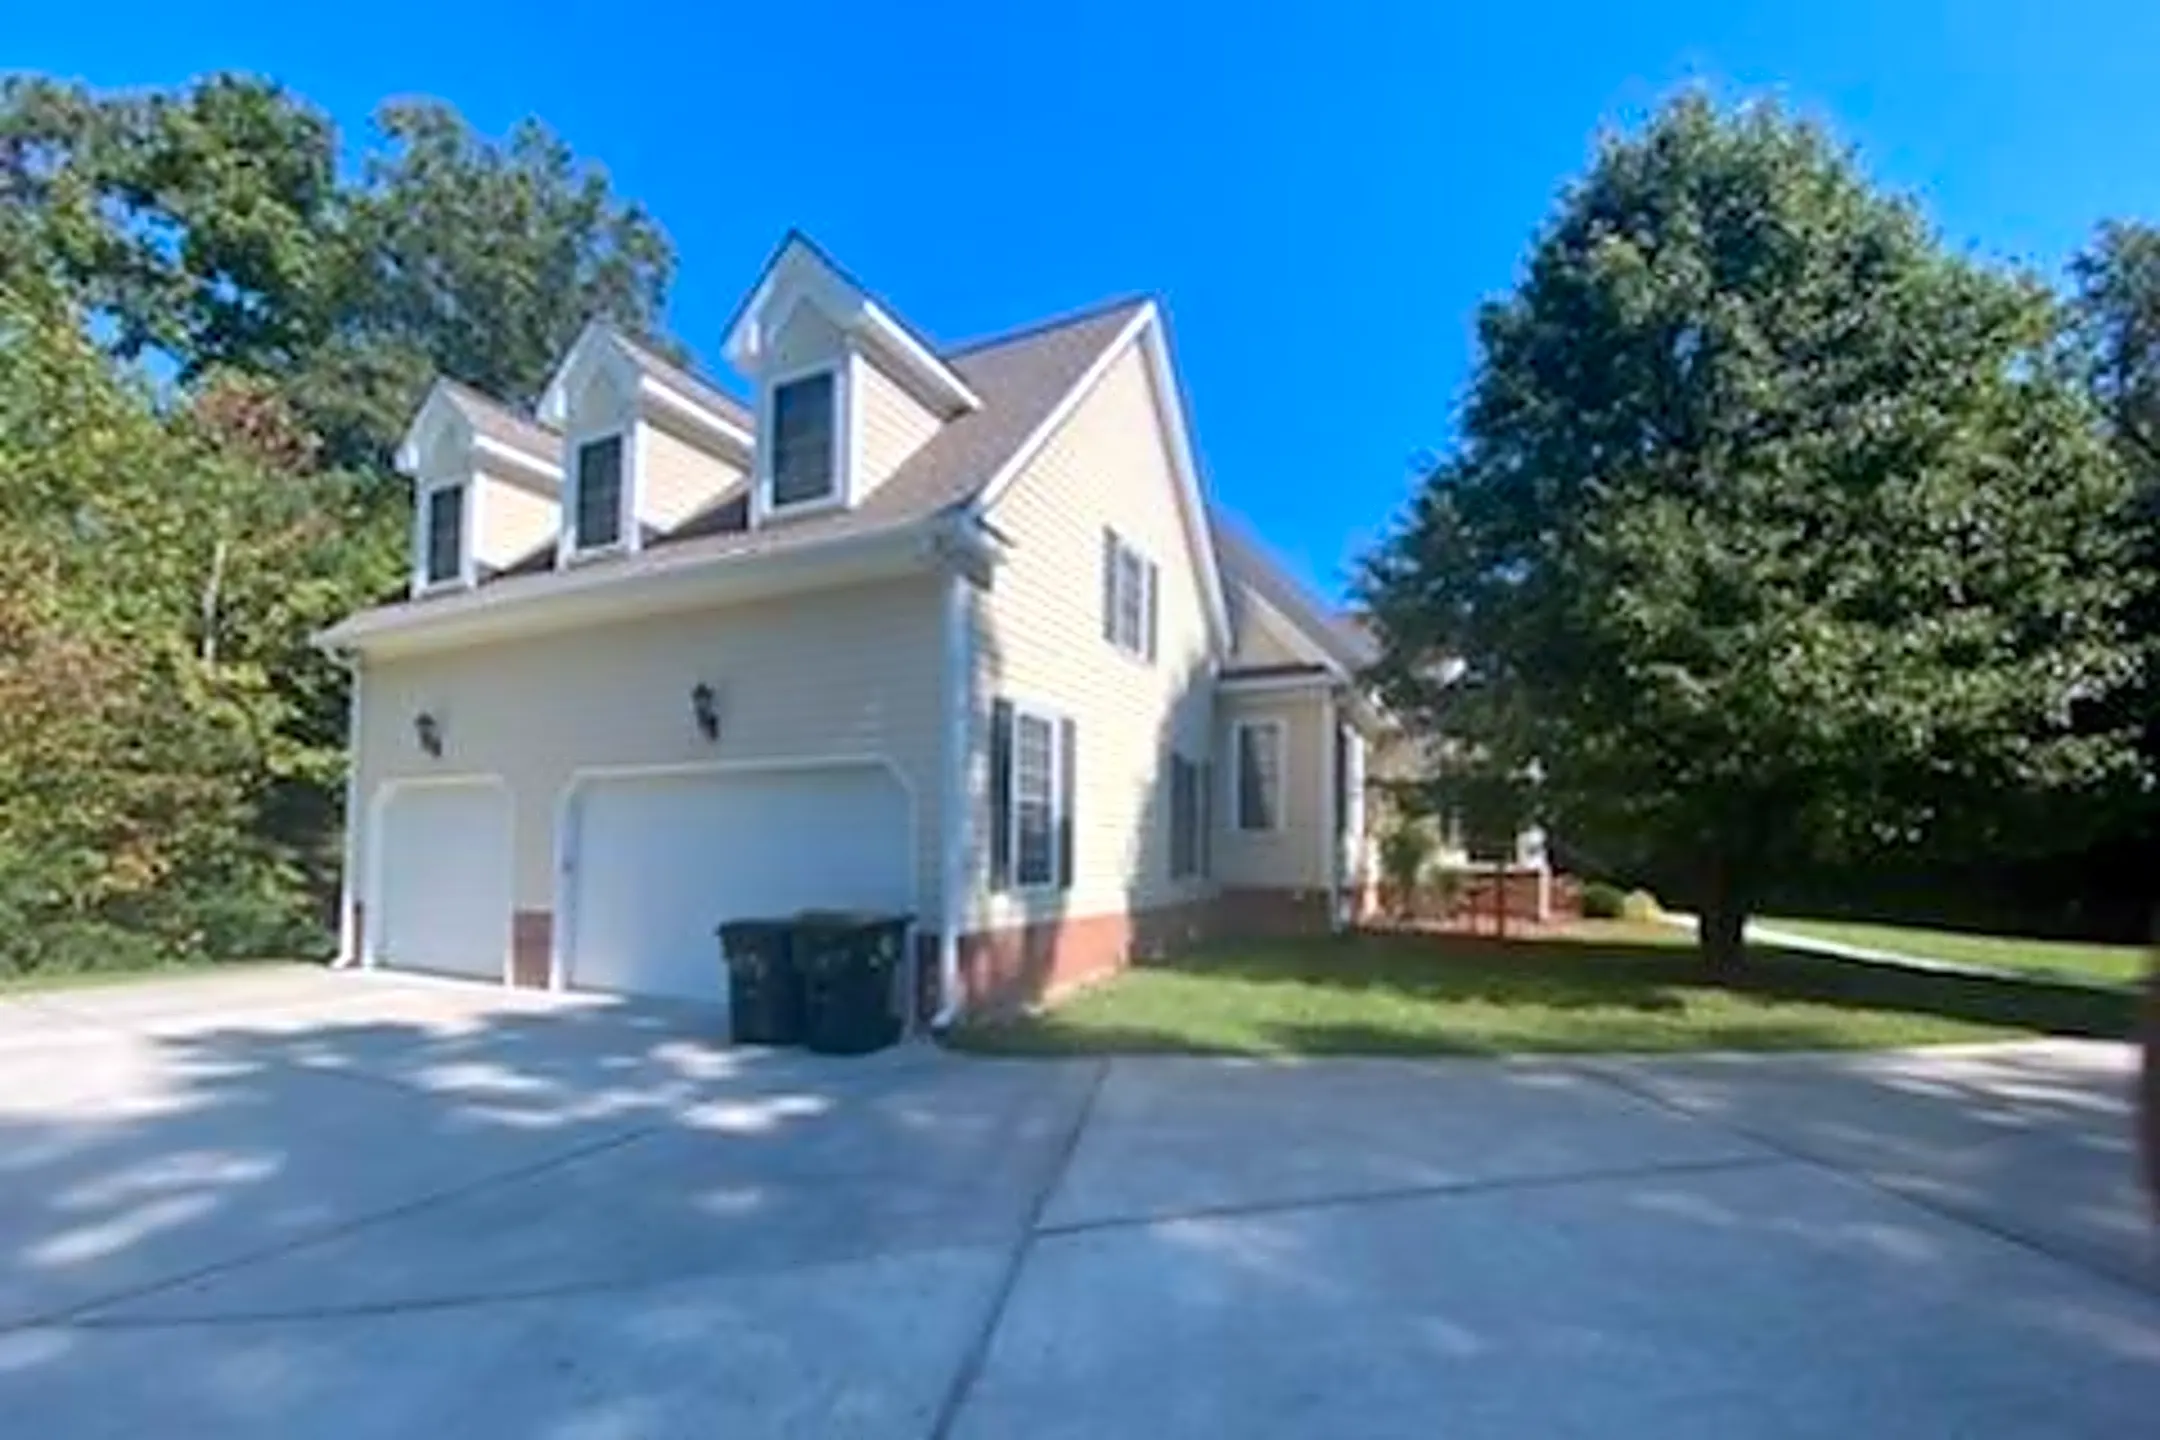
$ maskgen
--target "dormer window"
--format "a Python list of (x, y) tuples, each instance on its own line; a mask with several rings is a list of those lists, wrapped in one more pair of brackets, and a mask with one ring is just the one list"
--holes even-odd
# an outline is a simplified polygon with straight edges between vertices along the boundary
[(838, 478), (836, 388), (834, 372), (824, 371), (780, 383), (773, 388), (770, 454), (771, 507), (778, 509), (833, 499)]
[(623, 437), (618, 434), (585, 441), (578, 446), (575, 467), (575, 496), (573, 550), (584, 551), (614, 546), (622, 541), (623, 488)]
[(444, 484), (428, 491), (424, 510), (423, 579), (428, 586), (456, 583), (464, 578), (464, 515), (466, 488), (463, 484)]

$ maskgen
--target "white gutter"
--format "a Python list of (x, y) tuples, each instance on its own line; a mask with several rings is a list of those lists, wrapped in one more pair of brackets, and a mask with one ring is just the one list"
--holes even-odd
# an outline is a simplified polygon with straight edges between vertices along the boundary
[(943, 1031), (956, 1022), (965, 1008), (958, 937), (967, 915), (969, 806), (967, 775), (971, 746), (971, 719), (973, 679), (972, 584), (963, 567), (958, 567), (947, 577), (943, 621), (944, 679), (942, 729), (944, 740), (940, 794), (941, 896), (938, 948), (939, 1006), (932, 1019), (933, 1028)]
[(946, 536), (951, 527), (941, 522), (910, 521), (810, 542), (783, 537), (771, 548), (706, 552), (694, 541), (675, 554), (667, 548), (541, 574), (495, 580), (458, 595), (382, 607), (351, 616), (312, 638), (320, 648), (416, 650), (552, 630), (614, 617), (646, 615), (763, 598), (930, 568), (950, 544), (981, 549), (991, 544), (986, 537)]
[(363, 665), (357, 653), (343, 656), (349, 676), (347, 746), (339, 904), (338, 968), (348, 968), (360, 964), (361, 935), (355, 912), (359, 819), (359, 730), (362, 712)]

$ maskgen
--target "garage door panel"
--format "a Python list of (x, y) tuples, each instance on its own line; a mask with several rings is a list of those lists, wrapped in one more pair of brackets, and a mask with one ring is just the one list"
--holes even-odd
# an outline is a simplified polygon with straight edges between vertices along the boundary
[(585, 988), (711, 1001), (725, 1000), (725, 985), (714, 930), (726, 920), (823, 907), (906, 909), (911, 898), (910, 818), (906, 794), (889, 771), (861, 766), (825, 770), (613, 778), (584, 784), (571, 807), (569, 845), (570, 983)]
[(511, 819), (508, 792), (497, 783), (477, 782), (399, 784), (386, 792), (379, 806), (374, 954), (376, 963), (390, 967), (500, 981), (511, 942)]

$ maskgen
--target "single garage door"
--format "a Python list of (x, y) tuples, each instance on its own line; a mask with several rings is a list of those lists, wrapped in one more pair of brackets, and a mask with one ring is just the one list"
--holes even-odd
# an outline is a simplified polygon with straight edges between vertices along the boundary
[(592, 780), (580, 785), (566, 817), (567, 967), (569, 983), (579, 988), (724, 1002), (725, 984), (714, 928), (728, 919), (787, 915), (804, 908), (908, 909), (913, 889), (908, 795), (888, 769), (865, 765), (803, 770), (684, 774)]
[(375, 856), (377, 881), (364, 923), (373, 936), (370, 949), (378, 965), (500, 981), (504, 976), (511, 935), (511, 822), (508, 790), (494, 781), (404, 783), (389, 788), (379, 803)]

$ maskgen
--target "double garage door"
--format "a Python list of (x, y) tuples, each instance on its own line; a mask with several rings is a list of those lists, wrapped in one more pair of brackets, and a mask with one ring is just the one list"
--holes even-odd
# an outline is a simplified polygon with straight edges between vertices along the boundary
[[(576, 988), (695, 1000), (725, 999), (714, 928), (727, 919), (792, 913), (805, 908), (907, 909), (912, 895), (911, 820), (907, 792), (882, 766), (850, 765), (811, 769), (635, 775), (581, 780), (562, 809), (555, 917), (565, 983)], [(383, 823), (381, 963), (492, 978), (503, 974), (509, 942), (511, 831), (508, 794), (500, 785), (424, 785), (391, 796)]]

